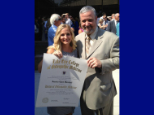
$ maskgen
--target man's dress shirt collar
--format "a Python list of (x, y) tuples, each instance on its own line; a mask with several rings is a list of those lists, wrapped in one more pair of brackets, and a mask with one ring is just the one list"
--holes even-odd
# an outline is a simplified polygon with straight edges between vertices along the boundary
[[(90, 36), (90, 37), (92, 40), (95, 39), (96, 35), (98, 31), (98, 27), (97, 26), (95, 30)], [(87, 33), (86, 36), (87, 38)]]

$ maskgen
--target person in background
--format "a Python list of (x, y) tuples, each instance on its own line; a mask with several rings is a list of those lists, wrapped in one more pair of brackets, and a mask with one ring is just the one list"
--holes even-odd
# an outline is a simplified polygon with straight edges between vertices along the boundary
[(104, 21), (105, 16), (106, 18), (106, 13), (104, 11), (102, 14), (102, 17), (99, 18), (104, 20), (102, 21)]
[(40, 15), (38, 18), (39, 30), (39, 41), (43, 40), (42, 39), (42, 20)]
[(39, 28), (40, 26), (38, 22), (38, 19), (35, 19), (35, 23), (36, 27), (38, 30), (37, 29), (38, 32), (36, 33), (39, 33)]
[(44, 27), (43, 25), (44, 29), (44, 39), (45, 37), (44, 41), (47, 40), (47, 26), (46, 28), (47, 20), (48, 20), (47, 17), (44, 17)]
[(61, 24), (65, 24), (65, 17), (60, 18), (62, 19)]
[(111, 16), (111, 21), (115, 19), (115, 15), (114, 12)]
[(83, 32), (85, 31), (81, 28), (81, 23), (79, 21), (79, 27), (78, 34), (82, 33)]
[(74, 32), (75, 32), (75, 26), (74, 22), (75, 22), (74, 18), (70, 15), (69, 17), (72, 22), (71, 27)]
[(104, 17), (103, 26), (105, 27), (104, 29), (105, 31), (108, 25), (108, 22), (107, 17)]
[(115, 20), (117, 21), (116, 28), (116, 35), (120, 37), (120, 15), (121, 14), (117, 13), (115, 15)]
[[(119, 13), (116, 13), (115, 15), (115, 19), (111, 21), (108, 23), (108, 28), (107, 26), (106, 30), (115, 34), (119, 36), (120, 35), (119, 32), (119, 27), (120, 17)], [(118, 24), (118, 25), (117, 26), (117, 24)]]
[(48, 18), (46, 26), (47, 32), (48, 34), (48, 29), (51, 27), (50, 18)]
[(44, 26), (45, 22), (44, 24), (45, 20), (45, 17), (42, 17), (42, 24), (41, 22), (42, 30), (42, 41), (45, 41), (45, 30)]
[(70, 18), (72, 22), (71, 28), (74, 32), (75, 36), (78, 35), (78, 28), (79, 30), (78, 26), (79, 28), (78, 19), (76, 18), (74, 19), (71, 15)]
[(72, 23), (71, 19), (69, 17), (69, 13), (66, 13), (65, 18), (66, 16), (66, 20), (65, 24), (68, 24), (71, 28)]
[(112, 20), (111, 16), (107, 16), (107, 18), (110, 22)]
[(104, 29), (105, 31), (106, 26), (103, 25), (103, 19), (100, 19), (98, 24), (99, 28)]
[(35, 19), (35, 26), (34, 24), (35, 30), (35, 41), (39, 41), (39, 26), (38, 19)]
[(115, 19), (115, 14), (113, 12), (110, 17), (109, 15), (107, 18), (110, 22), (111, 21)]
[(61, 17), (62, 21), (61, 24), (65, 24), (66, 20), (66, 14), (62, 14)]
[[(75, 57), (77, 57), (77, 53), (76, 44), (74, 37), (74, 33), (69, 25), (65, 24), (61, 24), (57, 29), (54, 39), (54, 45), (48, 47), (47, 53), (49, 54), (53, 54), (59, 57), (63, 56), (61, 55), (67, 55)], [(47, 107), (48, 114), (53, 115), (73, 115), (73, 114), (75, 107)], [(41, 72), (42, 68), (42, 64), (43, 60), (38, 64), (38, 71)], [(62, 52), (62, 54), (60, 53), (58, 52)]]
[(53, 45), (53, 39), (55, 35), (57, 28), (61, 23), (61, 19), (59, 14), (52, 14), (50, 18), (50, 22), (52, 26), (48, 29), (48, 46)]
[(64, 16), (66, 22), (66, 13), (65, 13), (61, 15), (62, 19)]
[(97, 26), (98, 24), (100, 19), (102, 19), (101, 16), (100, 12), (97, 17)]
[(75, 31), (75, 36), (78, 35), (79, 25), (79, 20), (76, 16), (75, 18), (74, 21), (75, 29), (74, 27)]

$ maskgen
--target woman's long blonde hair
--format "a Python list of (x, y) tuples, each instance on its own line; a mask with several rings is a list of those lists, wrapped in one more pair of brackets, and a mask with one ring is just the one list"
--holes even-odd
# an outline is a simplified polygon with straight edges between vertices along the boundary
[(100, 24), (102, 22), (103, 24), (103, 19), (100, 19), (99, 22)]
[(67, 28), (68, 28), (70, 32), (72, 37), (72, 41), (71, 41), (70, 45), (73, 49), (74, 50), (75, 50), (77, 45), (76, 46), (76, 42), (74, 38), (74, 33), (69, 25), (65, 24), (62, 24), (57, 28), (54, 39), (54, 44), (53, 45), (48, 47), (47, 49), (51, 48), (55, 48), (53, 49), (62, 51), (62, 44), (60, 40), (60, 34), (62, 29)]

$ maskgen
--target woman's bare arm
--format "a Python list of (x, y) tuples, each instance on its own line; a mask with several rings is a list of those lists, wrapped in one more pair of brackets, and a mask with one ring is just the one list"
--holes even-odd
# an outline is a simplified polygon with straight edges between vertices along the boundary
[[(40, 63), (38, 65), (38, 72), (41, 73), (42, 68), (43, 58)], [(47, 52), (48, 54), (52, 54), (54, 51), (54, 49), (52, 48), (48, 49)]]

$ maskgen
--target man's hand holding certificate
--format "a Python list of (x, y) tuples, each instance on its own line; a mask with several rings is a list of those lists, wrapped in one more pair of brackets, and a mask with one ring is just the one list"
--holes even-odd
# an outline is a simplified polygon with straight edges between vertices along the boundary
[(41, 75), (40, 79), (38, 95), (37, 96), (36, 107), (51, 107), (64, 106), (68, 107), (69, 106), (74, 107), (78, 106), (79, 101), (82, 89), (86, 74), (87, 70), (87, 64), (86, 60), (76, 58), (68, 56), (62, 56), (64, 57), (60, 59), (55, 56), (56, 55), (48, 54), (44, 54), (43, 59), (43, 63)]

